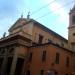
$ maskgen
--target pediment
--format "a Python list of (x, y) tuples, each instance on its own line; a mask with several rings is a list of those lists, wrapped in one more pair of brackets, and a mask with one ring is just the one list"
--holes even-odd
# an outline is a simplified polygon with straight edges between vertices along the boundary
[(28, 21), (24, 18), (19, 18), (11, 27), (9, 30), (9, 32), (10, 32), (15, 29), (23, 25), (24, 25), (25, 21), (26, 22)]

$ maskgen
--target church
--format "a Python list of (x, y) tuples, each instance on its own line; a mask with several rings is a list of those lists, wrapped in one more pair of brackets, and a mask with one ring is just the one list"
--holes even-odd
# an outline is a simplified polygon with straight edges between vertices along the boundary
[(8, 31), (9, 31), (9, 35), (7, 36), (4, 35), (4, 37), (0, 39), (0, 75), (75, 75), (75, 6), (70, 10), (69, 15), (69, 19), (68, 36), (68, 40), (61, 36), (55, 32), (46, 27), (38, 22), (34, 20), (29, 18), (29, 14), (27, 18), (23, 18), (23, 16), (16, 21), (11, 27)]

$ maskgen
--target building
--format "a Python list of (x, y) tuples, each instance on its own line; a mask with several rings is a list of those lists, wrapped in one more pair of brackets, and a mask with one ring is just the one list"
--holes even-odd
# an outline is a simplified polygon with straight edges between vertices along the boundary
[(64, 38), (58, 34), (44, 26), (38, 22), (32, 19), (29, 19), (29, 15), (27, 19), (22, 17), (18, 19), (14, 25), (9, 29), (9, 35), (0, 39), (0, 75), (75, 75), (75, 7), (73, 7), (69, 14), (69, 22), (68, 35), (68, 40)]

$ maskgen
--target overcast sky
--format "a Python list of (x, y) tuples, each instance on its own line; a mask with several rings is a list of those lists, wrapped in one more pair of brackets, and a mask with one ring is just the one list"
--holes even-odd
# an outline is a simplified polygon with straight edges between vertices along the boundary
[(11, 26), (12, 25), (13, 25), (16, 20), (21, 17), (21, 15), (22, 13), (24, 17), (26, 17), (28, 12), (30, 12), (30, 17), (36, 20), (44, 25), (57, 33), (66, 38), (68, 38), (68, 30), (69, 22), (68, 17), (69, 17), (68, 15), (70, 14), (68, 14), (71, 8), (74, 6), (75, 0), (0, 0), (0, 37), (2, 37), (3, 33), (6, 32), (7, 32), (8, 35), (8, 30)]

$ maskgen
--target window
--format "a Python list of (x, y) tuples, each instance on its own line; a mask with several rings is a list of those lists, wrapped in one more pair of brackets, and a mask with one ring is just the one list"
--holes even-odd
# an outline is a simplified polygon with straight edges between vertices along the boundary
[(41, 70), (41, 74), (39, 75), (44, 75), (44, 70)]
[(29, 57), (29, 62), (33, 61), (32, 60), (32, 52), (30, 52)]
[(64, 47), (64, 43), (62, 41), (61, 46)]
[(43, 36), (41, 35), (39, 35), (39, 39), (38, 43), (41, 44), (42, 44), (43, 38)]
[(30, 70), (27, 70), (27, 75), (30, 75)]
[(75, 15), (73, 15), (72, 20), (73, 25), (75, 22)]
[(48, 39), (48, 43), (52, 43), (52, 40)]
[(75, 33), (73, 33), (73, 36), (75, 36)]
[(58, 72), (55, 72), (55, 75), (58, 75)]
[(68, 56), (66, 59), (66, 66), (69, 67), (70, 61), (69, 63), (70, 60)]
[(46, 61), (46, 51), (43, 51), (42, 57), (42, 61)]
[(66, 75), (68, 75), (67, 73)]
[(56, 57), (55, 62), (57, 64), (59, 64), (59, 58), (60, 54), (58, 53), (56, 53)]

